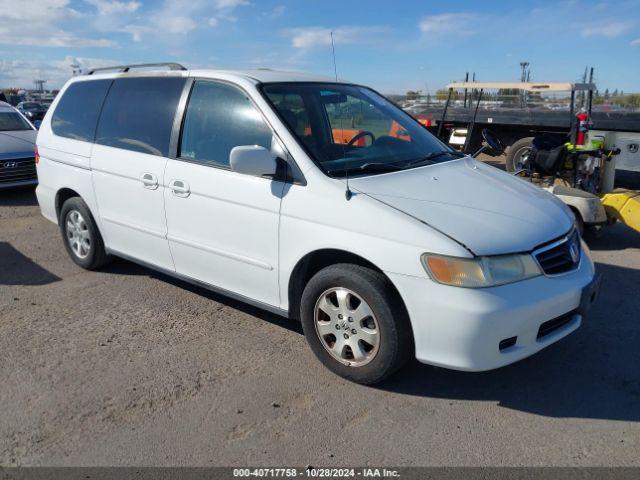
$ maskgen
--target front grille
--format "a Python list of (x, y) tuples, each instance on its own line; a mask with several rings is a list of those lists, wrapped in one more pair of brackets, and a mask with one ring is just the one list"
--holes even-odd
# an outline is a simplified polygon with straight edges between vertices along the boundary
[(538, 263), (546, 275), (555, 275), (567, 272), (576, 269), (580, 263), (581, 249), (580, 238), (577, 231), (573, 230), (565, 239), (534, 251), (534, 255)]
[(32, 180), (37, 178), (35, 159), (33, 157), (29, 158), (11, 159), (0, 160), (0, 184), (4, 183), (19, 182), (19, 181)]
[(570, 322), (573, 318), (576, 313), (577, 312), (573, 311), (566, 314), (548, 321), (547, 321), (540, 325), (537, 336), (537, 339), (540, 339), (549, 334), (559, 329)]

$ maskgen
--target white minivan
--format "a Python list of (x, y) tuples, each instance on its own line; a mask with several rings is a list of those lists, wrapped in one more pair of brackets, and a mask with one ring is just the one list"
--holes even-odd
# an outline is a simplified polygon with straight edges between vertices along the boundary
[(447, 147), (404, 111), (368, 87), (314, 76), (268, 70), (242, 71), (187, 70), (175, 63), (138, 69), (131, 65), (72, 78), (63, 88), (44, 119), (37, 138), (38, 199), (43, 215), (59, 225), (66, 250), (77, 265), (96, 270), (115, 255), (302, 322), (304, 333), (314, 353), (329, 369), (353, 381), (370, 384), (390, 376), (410, 355), (425, 363), (466, 371), (490, 370), (525, 358), (576, 330), (599, 289), (590, 252), (576, 231), (573, 213), (553, 195)]

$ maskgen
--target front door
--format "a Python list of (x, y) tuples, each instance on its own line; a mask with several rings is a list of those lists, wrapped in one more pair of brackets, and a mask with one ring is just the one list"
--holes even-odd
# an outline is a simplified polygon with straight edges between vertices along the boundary
[(273, 134), (260, 113), (244, 92), (228, 84), (209, 81), (195, 81), (186, 110), (177, 159), (170, 159), (166, 166), (164, 192), (169, 244), (177, 272), (186, 276), (272, 306), (279, 306), (278, 271), (278, 235), (280, 206), (285, 183), (270, 178), (249, 176), (232, 172), (229, 167), (229, 155), (232, 147), (244, 145), (259, 145), (272, 149)]

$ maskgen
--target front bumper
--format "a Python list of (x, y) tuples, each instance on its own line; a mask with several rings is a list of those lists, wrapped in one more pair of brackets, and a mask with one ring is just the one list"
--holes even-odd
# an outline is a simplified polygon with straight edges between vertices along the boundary
[(426, 278), (420, 278), (387, 273), (403, 298), (409, 314), (415, 339), (416, 357), (421, 362), (458, 370), (481, 371), (499, 368), (527, 357), (568, 335), (579, 327), (587, 311), (596, 299), (600, 281), (595, 276), (594, 265), (584, 247), (579, 268), (567, 274), (552, 277), (542, 276), (503, 286), (481, 289), (473, 289), (445, 286)]

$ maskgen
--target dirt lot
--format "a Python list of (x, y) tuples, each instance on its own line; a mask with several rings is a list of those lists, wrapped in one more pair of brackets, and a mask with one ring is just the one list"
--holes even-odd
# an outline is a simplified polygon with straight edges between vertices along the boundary
[(123, 261), (117, 261), (101, 272), (84, 272), (67, 258), (56, 226), (41, 218), (32, 190), (0, 193), (0, 465), (353, 465), (640, 465), (640, 236), (618, 225), (590, 244), (605, 281), (600, 301), (579, 331), (533, 357), (503, 369), (479, 374), (461, 373), (412, 363), (391, 381), (372, 389), (343, 381), (322, 368), (307, 347), (298, 325)]

